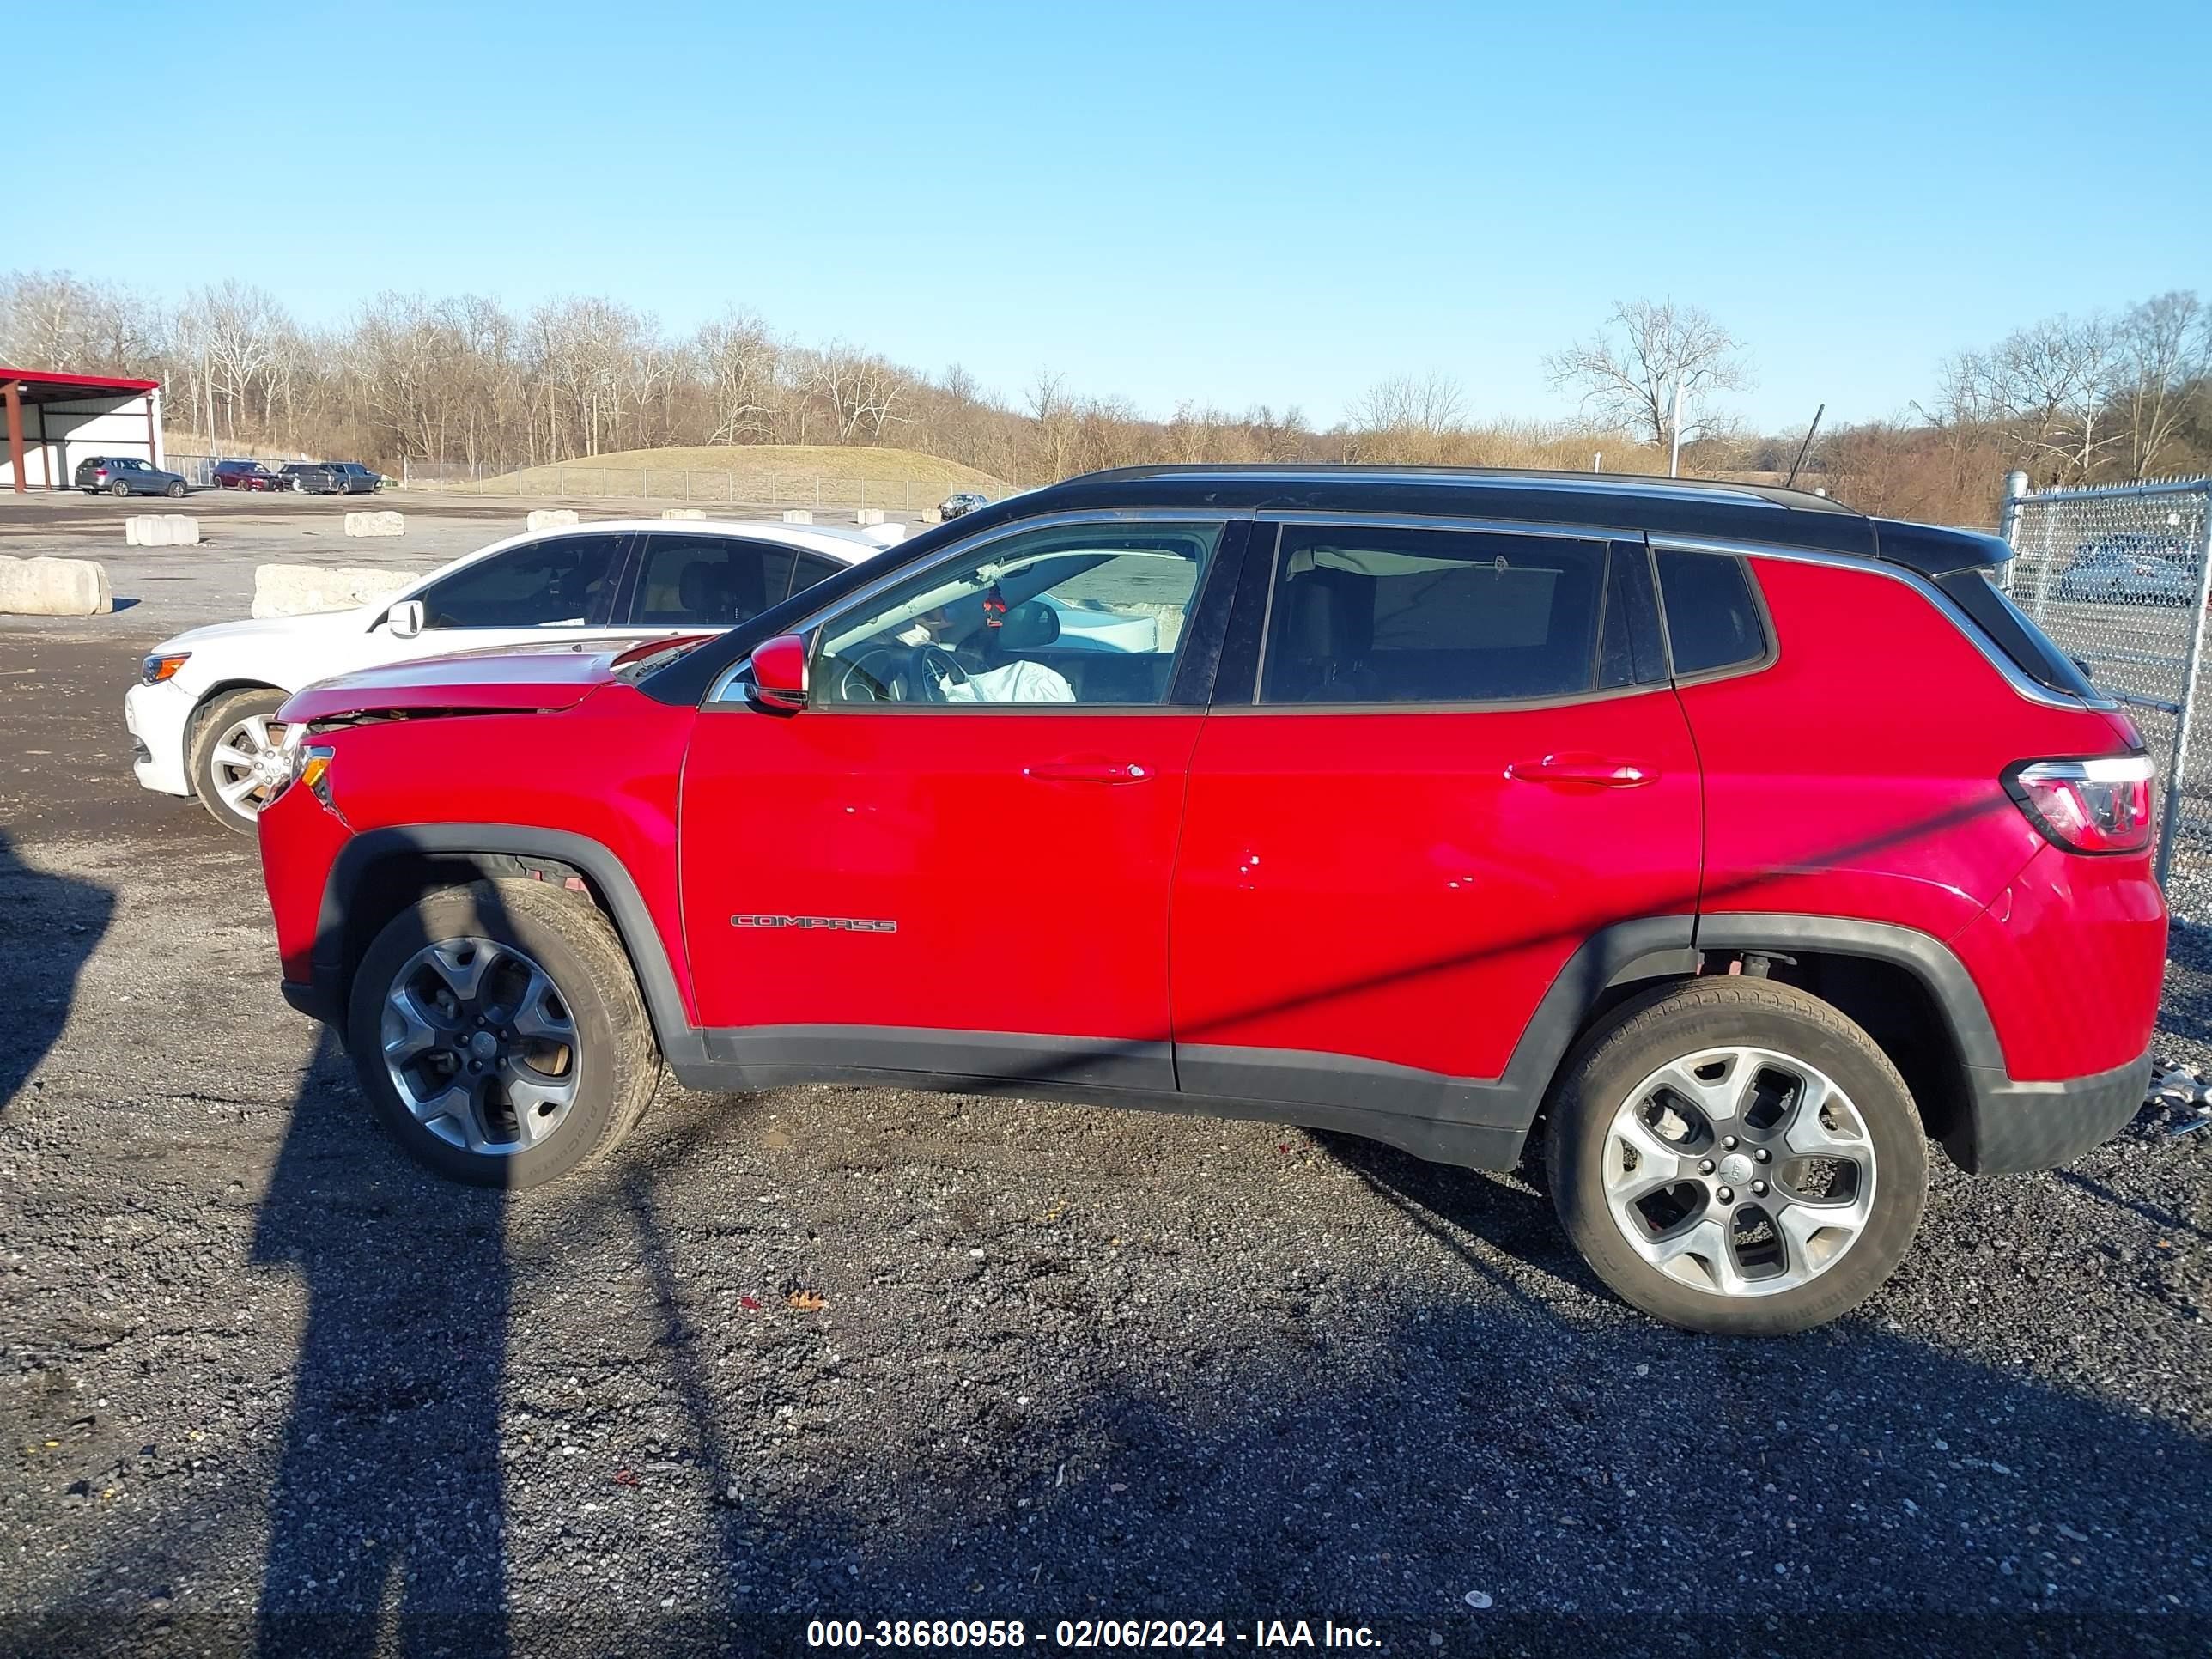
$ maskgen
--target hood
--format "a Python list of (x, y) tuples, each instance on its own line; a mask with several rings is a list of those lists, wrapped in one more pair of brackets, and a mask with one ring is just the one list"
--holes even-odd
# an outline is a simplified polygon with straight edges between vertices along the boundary
[(571, 708), (612, 677), (617, 659), (631, 641), (600, 640), (503, 647), (404, 662), (347, 674), (307, 686), (286, 702), (279, 717), (286, 722), (312, 722), (376, 713), (453, 713), (544, 711)]
[(154, 647), (153, 654), (173, 654), (221, 641), (262, 637), (281, 637), (288, 640), (364, 633), (389, 605), (388, 600), (374, 605), (337, 611), (239, 621), (196, 627), (173, 636)]

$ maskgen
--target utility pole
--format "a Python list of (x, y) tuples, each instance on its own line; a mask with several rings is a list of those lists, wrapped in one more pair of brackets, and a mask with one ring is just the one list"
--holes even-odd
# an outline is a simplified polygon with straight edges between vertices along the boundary
[(1669, 423), (1670, 451), (1669, 477), (1678, 477), (1681, 441), (1681, 413), (1683, 399), (1683, 385), (1679, 375), (1674, 388)]

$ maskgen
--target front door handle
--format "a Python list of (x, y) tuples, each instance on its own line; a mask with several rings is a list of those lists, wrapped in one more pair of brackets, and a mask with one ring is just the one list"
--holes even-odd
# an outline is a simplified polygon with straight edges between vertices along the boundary
[(1152, 769), (1138, 763), (1087, 757), (1071, 757), (1025, 767), (1024, 775), (1037, 781), (1060, 782), (1081, 782), (1117, 785), (1143, 782), (1152, 775)]
[(1514, 763), (1507, 768), (1507, 776), (1519, 781), (1553, 785), (1574, 785), (1614, 788), (1634, 788), (1655, 781), (1659, 775), (1657, 769), (1632, 762), (1581, 756), (1553, 756)]

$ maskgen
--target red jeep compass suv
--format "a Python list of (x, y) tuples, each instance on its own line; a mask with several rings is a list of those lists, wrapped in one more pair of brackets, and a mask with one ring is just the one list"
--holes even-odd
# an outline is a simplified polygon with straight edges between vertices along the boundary
[(2150, 768), (2131, 726), (1988, 580), (2008, 550), (1991, 537), (1877, 520), (1786, 489), (1632, 478), (1415, 470), (1198, 466), (1095, 473), (981, 508), (841, 574), (725, 634), (611, 652), (554, 645), (407, 664), (309, 687), (286, 704), (296, 780), (259, 817), (289, 999), (343, 1032), (370, 1102), (411, 1152), (455, 1178), (517, 1187), (549, 1180), (613, 1146), (647, 1104), (664, 1066), (702, 1090), (860, 1079), (1260, 1117), (1376, 1138), (1432, 1159), (1509, 1170), (1540, 1126), (1557, 1210), (1596, 1274), (1654, 1316), (1706, 1331), (1783, 1332), (1828, 1320), (1869, 1295), (1905, 1251), (1923, 1209), (1929, 1139), (1969, 1172), (2048, 1168), (2110, 1137), (2142, 1103), (2167, 926), (2150, 858)]

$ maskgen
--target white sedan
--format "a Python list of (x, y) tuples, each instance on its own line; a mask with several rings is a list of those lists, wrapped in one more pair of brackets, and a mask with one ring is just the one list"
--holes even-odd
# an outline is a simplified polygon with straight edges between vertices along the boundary
[(355, 610), (219, 624), (191, 629), (161, 643), (148, 657), (125, 702), (137, 780), (148, 789), (199, 799), (218, 822), (246, 832), (280, 776), (282, 732), (272, 718), (289, 694), (314, 681), (404, 659), (547, 638), (634, 639), (726, 628), (880, 550), (887, 538), (836, 528), (726, 521), (676, 524), (659, 520), (597, 521), (507, 538), (463, 557), (419, 580), (391, 599)]

